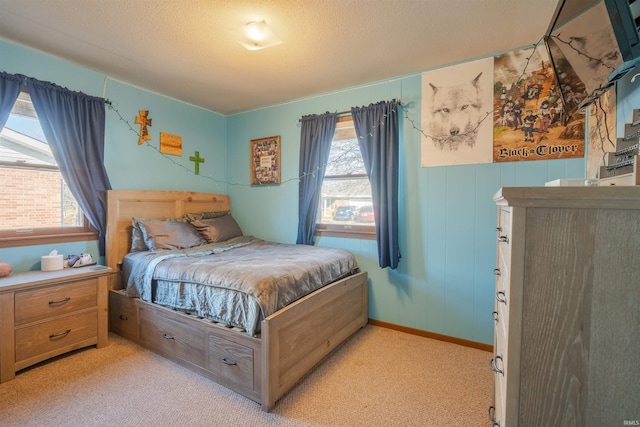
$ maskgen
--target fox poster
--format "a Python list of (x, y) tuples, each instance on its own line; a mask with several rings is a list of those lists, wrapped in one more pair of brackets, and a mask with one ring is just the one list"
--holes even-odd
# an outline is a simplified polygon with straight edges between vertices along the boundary
[(492, 111), (493, 57), (422, 73), (422, 92), (421, 121), (423, 130), (421, 140), (421, 163), (422, 167), (484, 163), (492, 163)]
[(504, 162), (584, 157), (584, 114), (567, 115), (564, 110), (561, 96), (556, 85), (556, 78), (544, 45), (539, 44), (534, 48), (510, 52), (494, 58), (493, 119), (493, 162)]

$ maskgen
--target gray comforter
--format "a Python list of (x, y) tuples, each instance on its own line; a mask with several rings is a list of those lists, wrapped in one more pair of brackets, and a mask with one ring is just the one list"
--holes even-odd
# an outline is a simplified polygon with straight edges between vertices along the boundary
[(285, 244), (269, 242), (249, 236), (242, 236), (225, 242), (210, 244), (184, 250), (171, 250), (136, 252), (128, 254), (124, 260), (123, 271), (127, 279), (127, 294), (144, 300), (187, 311), (202, 317), (245, 329), (251, 335), (258, 333), (261, 320), (298, 299), (328, 284), (353, 273), (358, 269), (355, 257), (346, 250), (304, 245)]

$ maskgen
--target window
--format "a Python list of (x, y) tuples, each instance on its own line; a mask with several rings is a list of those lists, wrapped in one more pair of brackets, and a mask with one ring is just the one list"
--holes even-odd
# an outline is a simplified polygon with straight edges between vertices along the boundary
[(97, 239), (97, 233), (89, 224), (64, 181), (45, 138), (28, 92), (21, 92), (13, 107), (9, 119), (0, 133), (0, 181), (2, 188), (0, 195), (0, 247), (5, 247), (64, 242)]
[(317, 224), (315, 234), (322, 235), (375, 239), (375, 230), (371, 188), (367, 175), (351, 116), (339, 118), (332, 143), (321, 191)]

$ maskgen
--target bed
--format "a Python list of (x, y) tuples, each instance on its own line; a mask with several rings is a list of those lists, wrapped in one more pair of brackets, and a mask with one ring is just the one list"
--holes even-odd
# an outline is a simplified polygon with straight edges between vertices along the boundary
[[(110, 330), (223, 385), (259, 403), (264, 411), (271, 411), (279, 398), (292, 388), (305, 374), (367, 323), (367, 273), (353, 269), (351, 265), (331, 268), (335, 271), (321, 273), (323, 284), (299, 271), (287, 275), (303, 288), (299, 295), (287, 295), (282, 290), (262, 300), (251, 297), (253, 308), (242, 308), (246, 313), (236, 317), (236, 309), (228, 310), (224, 316), (201, 311), (203, 304), (173, 307), (167, 300), (193, 301), (183, 296), (203, 293), (197, 287), (190, 291), (186, 286), (197, 285), (200, 278), (190, 275), (188, 280), (176, 275), (183, 263), (203, 264), (208, 257), (220, 261), (218, 269), (224, 271), (224, 276), (244, 269), (233, 256), (240, 251), (250, 252), (249, 263), (264, 262), (255, 257), (290, 250), (325, 250), (321, 248), (298, 245), (282, 245), (263, 241), (252, 236), (239, 236), (216, 242), (209, 239), (201, 246), (186, 249), (163, 251), (159, 260), (144, 250), (136, 253), (136, 228), (132, 224), (132, 218), (151, 220), (177, 219), (206, 212), (223, 214), (230, 211), (229, 195), (192, 192), (140, 190), (109, 190), (107, 195), (106, 263), (116, 272), (110, 279), (109, 304)], [(140, 273), (140, 261), (138, 257), (159, 272), (151, 278)], [(313, 263), (314, 255), (310, 254), (305, 264)], [(306, 256), (292, 251), (288, 257)], [(262, 266), (261, 272), (275, 270)], [(225, 292), (225, 286), (213, 286)], [(213, 293), (212, 300), (220, 297)]]

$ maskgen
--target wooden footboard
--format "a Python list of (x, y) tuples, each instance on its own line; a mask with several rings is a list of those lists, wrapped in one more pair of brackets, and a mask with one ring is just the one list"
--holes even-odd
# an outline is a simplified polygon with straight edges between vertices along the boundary
[(362, 272), (321, 289), (270, 316), (262, 322), (262, 362), (263, 374), (262, 409), (268, 412), (272, 409), (278, 399), (291, 389), (300, 378), (360, 328), (364, 327), (368, 320), (367, 301), (367, 272)]

